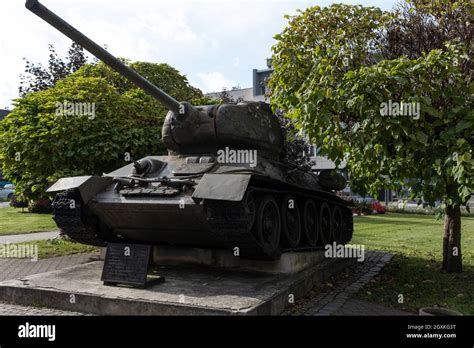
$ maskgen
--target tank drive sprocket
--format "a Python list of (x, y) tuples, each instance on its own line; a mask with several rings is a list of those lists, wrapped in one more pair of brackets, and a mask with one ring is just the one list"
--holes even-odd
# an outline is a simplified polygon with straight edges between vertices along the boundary
[(52, 204), (53, 214), (53, 219), (62, 232), (75, 241), (89, 245), (104, 246), (108, 243), (103, 239), (101, 237), (97, 219), (86, 210), (79, 193), (74, 190), (58, 193)]

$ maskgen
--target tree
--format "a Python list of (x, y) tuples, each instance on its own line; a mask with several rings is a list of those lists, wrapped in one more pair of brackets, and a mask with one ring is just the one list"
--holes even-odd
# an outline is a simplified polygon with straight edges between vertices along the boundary
[(60, 58), (52, 44), (49, 45), (49, 54), (48, 65), (46, 68), (40, 63), (35, 64), (24, 58), (26, 64), (25, 71), (26, 75), (20, 75), (20, 83), (19, 92), (20, 96), (23, 96), (30, 92), (44, 90), (53, 87), (56, 83), (58, 81), (73, 73), (87, 63), (87, 58), (82, 47), (74, 42), (73, 42), (67, 53), (67, 55), (65, 59)]
[[(443, 244), (443, 269), (450, 272), (462, 270), (460, 207), (468, 201), (474, 189), (474, 163), (472, 151), (474, 140), (473, 100), (469, 91), (472, 81), (469, 56), (473, 54), (466, 33), (466, 18), (472, 23), (472, 4), (462, 1), (437, 3), (416, 1), (410, 3), (406, 12), (401, 8), (391, 14), (372, 7), (336, 5), (324, 8), (314, 7), (289, 18), (289, 24), (281, 34), (276, 36), (278, 42), (273, 48), (273, 66), (275, 70), (269, 82), (274, 106), (285, 110), (320, 148), (322, 153), (327, 155), (337, 163), (346, 158), (350, 176), (363, 182), (368, 192), (374, 194), (382, 188), (398, 188), (402, 185), (410, 187), (412, 197), (434, 205), (437, 199), (442, 199), (445, 209), (445, 234)], [(423, 31), (424, 26), (430, 35), (417, 38), (415, 33)], [(411, 117), (407, 114), (405, 106), (414, 107)], [(385, 112), (389, 104), (395, 107)]]
[[(147, 155), (165, 153), (165, 148), (160, 139), (162, 124), (167, 111), (161, 104), (102, 63), (94, 65), (87, 64), (74, 73), (56, 82), (54, 87), (39, 91), (29, 93), (15, 101), (13, 111), (0, 123), (0, 160), (3, 164), (3, 174), (10, 180), (16, 183), (18, 192), (28, 199), (34, 199), (44, 196), (46, 188), (61, 177), (84, 175), (100, 175), (124, 165), (128, 162)], [(157, 64), (142, 62), (128, 64), (151, 81), (179, 100), (186, 101), (202, 97), (202, 93), (188, 83), (187, 79), (175, 69), (166, 64)], [(94, 107), (94, 114), (77, 112), (68, 113), (68, 106), (83, 106), (82, 102)]]
[(278, 117), (285, 142), (284, 143), (284, 154), (283, 160), (303, 168), (310, 171), (315, 162), (310, 159), (310, 151), (311, 145), (308, 140), (308, 137), (301, 133), (290, 118), (286, 116), (282, 110), (279, 109), (275, 111), (277, 117)]
[[(242, 97), (238, 97), (236, 100), (227, 89), (228, 88), (223, 88), (221, 92), (219, 94), (218, 98), (222, 103), (227, 104), (236, 104), (244, 101), (244, 98)], [(238, 89), (233, 87), (230, 91), (234, 91)]]

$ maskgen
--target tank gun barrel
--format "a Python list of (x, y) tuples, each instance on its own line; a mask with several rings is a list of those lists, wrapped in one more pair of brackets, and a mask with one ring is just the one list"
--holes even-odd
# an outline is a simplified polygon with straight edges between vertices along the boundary
[(121, 75), (128, 79), (137, 86), (155, 98), (175, 113), (179, 113), (180, 109), (180, 102), (173, 98), (115, 57), (106, 50), (98, 45), (47, 8), (36, 0), (27, 0), (25, 6), (29, 10), (58, 30), (102, 61)]

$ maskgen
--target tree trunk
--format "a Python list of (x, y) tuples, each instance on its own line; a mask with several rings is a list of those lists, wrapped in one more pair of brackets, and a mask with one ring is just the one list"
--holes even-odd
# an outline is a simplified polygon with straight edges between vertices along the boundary
[(461, 214), (460, 205), (447, 205), (445, 212), (444, 230), (443, 245), (443, 253), (442, 270), (449, 272), (462, 272), (461, 238)]

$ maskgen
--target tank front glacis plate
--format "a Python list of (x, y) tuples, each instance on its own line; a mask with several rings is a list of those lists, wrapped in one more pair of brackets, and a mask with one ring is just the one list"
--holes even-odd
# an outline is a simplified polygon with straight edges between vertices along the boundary
[(92, 210), (104, 223), (112, 228), (116, 234), (131, 240), (156, 244), (158, 243), (183, 245), (206, 246), (225, 246), (223, 242), (215, 239), (209, 232), (205, 212), (201, 204), (195, 202), (191, 197), (183, 195), (171, 198), (159, 197), (127, 197), (104, 193), (97, 196), (97, 202), (92, 206)]

